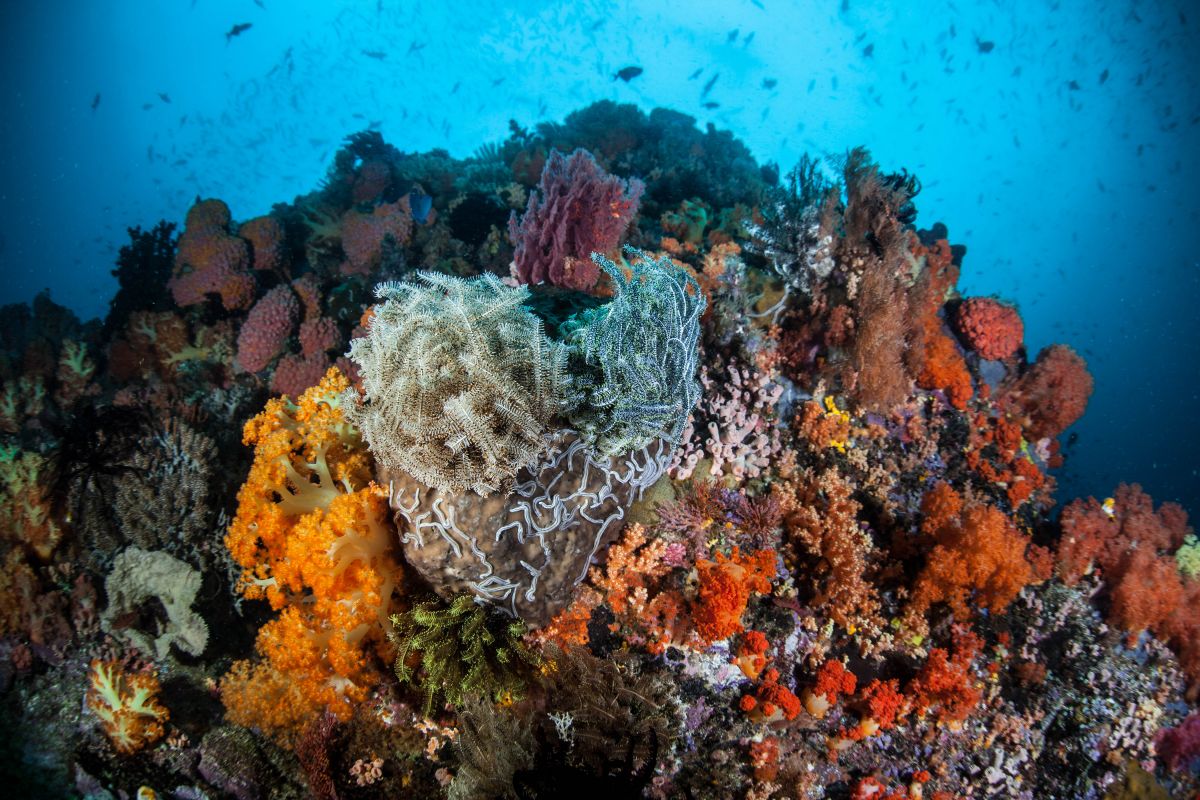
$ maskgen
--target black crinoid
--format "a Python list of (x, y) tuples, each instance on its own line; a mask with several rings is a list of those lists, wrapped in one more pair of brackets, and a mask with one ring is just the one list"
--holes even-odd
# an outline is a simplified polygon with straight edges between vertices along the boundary
[(823, 237), (829, 233), (822, 225), (826, 204), (836, 205), (838, 198), (836, 187), (822, 172), (820, 160), (805, 154), (787, 175), (786, 185), (771, 189), (761, 209), (762, 223), (751, 227), (751, 238), (747, 249), (753, 254), (763, 257), (779, 277), (791, 288), (806, 290), (814, 280), (824, 277), (832, 266), (831, 259), (826, 265), (820, 253)]
[(883, 173), (879, 175), (879, 182), (885, 188), (895, 193), (897, 197), (902, 196), (906, 199), (899, 205), (895, 212), (898, 220), (902, 225), (913, 225), (917, 216), (917, 210), (913, 201), (920, 192), (922, 187), (918, 178), (913, 174), (902, 168), (898, 173)]
[(111, 406), (98, 408), (85, 403), (76, 409), (64, 428), (56, 432), (59, 441), (57, 470), (50, 491), (58, 514), (75, 532), (85, 548), (97, 554), (115, 547), (119, 539), (113, 506), (115, 496), (114, 483), (116, 479), (134, 470), (134, 457), (140, 450), (149, 433), (150, 419), (143, 409)]
[(672, 684), (652, 675), (641, 673), (633, 662), (622, 657), (604, 660), (583, 649), (560, 650), (552, 645), (542, 652), (545, 659), (541, 676), (528, 701), (504, 709), (491, 702), (469, 701), (460, 714), (460, 735), (455, 745), (459, 760), (449, 800), (472, 798), (519, 798), (531, 800), (565, 797), (640, 798), (661, 763), (670, 759), (679, 731), (678, 699)]
[[(513, 777), (513, 789), (515, 796), (524, 800), (547, 800), (564, 797), (640, 798), (654, 774), (660, 749), (658, 733), (653, 727), (645, 733), (644, 739), (629, 737), (624, 752), (610, 756), (604, 763), (582, 766), (555, 759), (540, 759), (533, 768), (517, 771)], [(548, 749), (542, 748), (538, 753), (547, 753)]]

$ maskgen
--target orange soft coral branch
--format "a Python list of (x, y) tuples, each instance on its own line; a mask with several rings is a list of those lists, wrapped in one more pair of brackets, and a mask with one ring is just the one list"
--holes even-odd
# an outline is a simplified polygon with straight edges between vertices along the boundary
[(818, 561), (813, 573), (817, 591), (814, 604), (823, 607), (834, 621), (848, 630), (877, 630), (883, 626), (878, 614), (879, 604), (875, 588), (868, 579), (868, 570), (874, 547), (871, 537), (860, 527), (857, 517), (861, 507), (852, 497), (853, 487), (833, 468), (819, 475), (805, 474), (797, 480), (779, 483), (777, 491), (788, 537)]
[(116, 662), (93, 660), (90, 665), (89, 686), (86, 695), (87, 706), (100, 719), (103, 730), (119, 753), (130, 754), (155, 741), (163, 735), (163, 725), (170, 713), (156, 701), (160, 686), (157, 676), (126, 673)]
[(377, 658), (387, 649), (385, 630), (401, 568), (395, 554), (396, 538), (385, 493), (369, 481), (371, 467), (356, 430), (345, 421), (339, 404), (350, 383), (335, 368), (315, 387), (303, 393), (296, 404), (277, 398), (245, 426), (245, 441), (255, 446), (255, 458), (249, 477), (239, 493), (238, 513), (225, 540), (235, 561), (244, 569), (240, 589), (246, 597), (263, 597), (282, 613), (259, 631), (256, 648), (264, 663), (241, 663), (225, 677), (221, 687), (231, 720), (260, 727), (286, 741), (314, 715), (326, 710), (345, 720), (382, 676)]
[(708, 643), (722, 640), (742, 630), (741, 619), (751, 595), (770, 592), (770, 582), (774, 579), (776, 555), (773, 550), (762, 550), (743, 556), (735, 546), (729, 558), (718, 552), (715, 561), (701, 560), (696, 565), (700, 585), (697, 598), (691, 611), (696, 631)]
[(994, 507), (978, 504), (964, 507), (961, 498), (947, 484), (939, 484), (928, 492), (922, 502), (923, 521), (921, 530), (935, 542), (913, 590), (909, 610), (909, 623), (918, 630), (922, 627), (917, 620), (935, 603), (946, 602), (961, 621), (971, 616), (970, 603), (1001, 613), (1026, 585), (1041, 582), (1050, 576), (1050, 561), (1047, 551), (1032, 544), (1029, 537), (1019, 532), (1005, 515)]

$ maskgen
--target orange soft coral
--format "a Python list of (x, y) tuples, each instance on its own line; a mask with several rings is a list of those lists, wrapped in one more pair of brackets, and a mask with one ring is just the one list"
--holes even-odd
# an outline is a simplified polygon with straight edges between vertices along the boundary
[(765, 667), (767, 662), (766, 654), (769, 644), (763, 632), (751, 630), (746, 632), (741, 638), (733, 661), (748, 679), (757, 679)]
[(155, 699), (161, 687), (156, 676), (126, 673), (114, 662), (92, 660), (90, 667), (90, 683), (86, 695), (87, 706), (100, 719), (103, 730), (119, 753), (130, 754), (159, 739), (163, 733), (163, 724), (169, 717), (168, 711)]
[(818, 475), (805, 474), (795, 481), (779, 482), (777, 492), (788, 537), (817, 562), (809, 572), (817, 590), (813, 604), (824, 609), (836, 623), (851, 631), (878, 629), (882, 625), (878, 614), (879, 604), (875, 587), (868, 579), (868, 571), (874, 548), (872, 538), (858, 523), (859, 503), (852, 498), (853, 488), (835, 468)]
[(801, 709), (801, 702), (792, 691), (778, 682), (780, 675), (777, 669), (771, 668), (766, 671), (756, 689), (754, 694), (742, 696), (738, 706), (755, 722), (770, 723), (796, 719)]
[(1004, 514), (994, 507), (979, 504), (966, 506), (949, 486), (942, 484), (929, 491), (922, 502), (923, 520), (921, 531), (935, 542), (912, 593), (909, 611), (910, 622), (924, 614), (936, 602), (946, 602), (959, 620), (970, 618), (970, 603), (1001, 613), (1025, 586), (1049, 578), (1050, 565), (1047, 552), (1031, 544), (1029, 537), (1019, 532)]
[(938, 720), (956, 728), (982, 700), (982, 684), (972, 672), (972, 663), (982, 644), (981, 640), (967, 629), (955, 630), (953, 656), (944, 648), (934, 648), (922, 669), (908, 686), (907, 694), (913, 698), (913, 704), (918, 715), (923, 717), (931, 710), (935, 711)]
[(0, 525), (1, 535), (25, 547), (43, 561), (48, 561), (63, 534), (51, 511), (49, 489), (51, 464), (45, 456), (34, 452), (0, 448)]
[(818, 672), (815, 685), (806, 689), (802, 695), (805, 708), (811, 715), (819, 719), (824, 717), (832, 707), (836, 705), (841, 695), (854, 693), (858, 681), (854, 674), (845, 669), (841, 661), (829, 658), (822, 666)]
[(775, 577), (775, 551), (763, 550), (743, 556), (735, 546), (729, 558), (718, 552), (715, 561), (701, 560), (696, 565), (699, 581), (698, 595), (691, 611), (696, 631), (706, 642), (710, 643), (724, 639), (742, 630), (741, 618), (752, 593), (769, 593), (771, 580)]
[(225, 542), (243, 571), (241, 590), (246, 597), (262, 597), (282, 613), (259, 631), (256, 648), (264, 663), (236, 665), (221, 685), (230, 718), (242, 725), (256, 725), (286, 740), (302, 725), (324, 709), (345, 720), (382, 676), (374, 656), (386, 648), (385, 628), (400, 571), (394, 552), (395, 542), (386, 495), (369, 481), (370, 469), (356, 432), (343, 418), (338, 404), (349, 383), (337, 370), (330, 370), (321, 383), (303, 394), (296, 405), (277, 398), (245, 426), (245, 442), (256, 445), (255, 462), (239, 496), (239, 510)]

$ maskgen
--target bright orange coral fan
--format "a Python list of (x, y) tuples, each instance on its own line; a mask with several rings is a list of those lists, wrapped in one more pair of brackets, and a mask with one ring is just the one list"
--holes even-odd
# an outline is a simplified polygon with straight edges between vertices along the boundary
[(243, 571), (241, 590), (247, 598), (264, 598), (282, 614), (259, 630), (256, 648), (264, 663), (235, 665), (221, 685), (231, 720), (257, 726), (287, 738), (293, 729), (324, 709), (345, 720), (381, 676), (373, 652), (386, 647), (384, 629), (401, 569), (393, 553), (395, 540), (385, 493), (369, 482), (370, 466), (356, 431), (342, 417), (339, 400), (350, 384), (335, 368), (294, 404), (280, 398), (269, 401), (265, 410), (246, 424), (245, 442), (256, 446), (254, 465), (239, 495), (239, 510), (225, 542)]
[(155, 675), (129, 674), (114, 662), (92, 660), (90, 667), (90, 683), (86, 695), (87, 706), (100, 719), (103, 730), (119, 753), (130, 754), (155, 741), (163, 735), (163, 724), (170, 714), (156, 699), (161, 686)]
[(702, 560), (696, 564), (700, 585), (698, 596), (692, 610), (693, 623), (698, 634), (708, 643), (724, 639), (742, 630), (741, 618), (752, 593), (769, 593), (771, 580), (775, 577), (775, 551), (763, 550), (743, 556), (735, 546), (729, 558), (718, 552), (715, 561)]

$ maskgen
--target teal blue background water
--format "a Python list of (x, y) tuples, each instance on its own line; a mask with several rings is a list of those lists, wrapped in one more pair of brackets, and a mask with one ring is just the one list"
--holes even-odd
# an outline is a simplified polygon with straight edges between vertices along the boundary
[[(505, 135), (510, 118), (528, 126), (601, 98), (680, 110), (735, 132), (759, 158), (790, 166), (803, 151), (834, 154), (864, 143), (887, 170), (909, 168), (924, 181), (917, 224), (948, 223), (952, 240), (969, 246), (960, 288), (971, 294), (997, 294), (1020, 304), (1030, 353), (1051, 342), (1068, 341), (1087, 357), (1098, 386), (1060, 479), (1062, 495), (1107, 494), (1118, 480), (1139, 481), (1158, 499), (1178, 499), (1200, 512), (1198, 389), (1200, 382), (1200, 110), (1196, 45), (1200, 11), (1191, 2), (913, 3), (726, 0), (719, 2), (307, 2), (212, 0), (107, 3), (51, 0), (0, 9), (0, 87), (5, 113), (0, 116), (0, 303), (27, 300), (42, 288), (83, 315), (102, 315), (115, 285), (109, 274), (126, 226), (182, 217), (195, 196), (221, 196), (242, 219), (315, 188), (342, 137), (372, 125), (404, 151), (443, 147), (459, 157)], [(630, 82), (613, 81), (613, 72), (634, 64), (645, 72)], [(239, 22), (253, 26), (227, 42), (226, 33)]]

